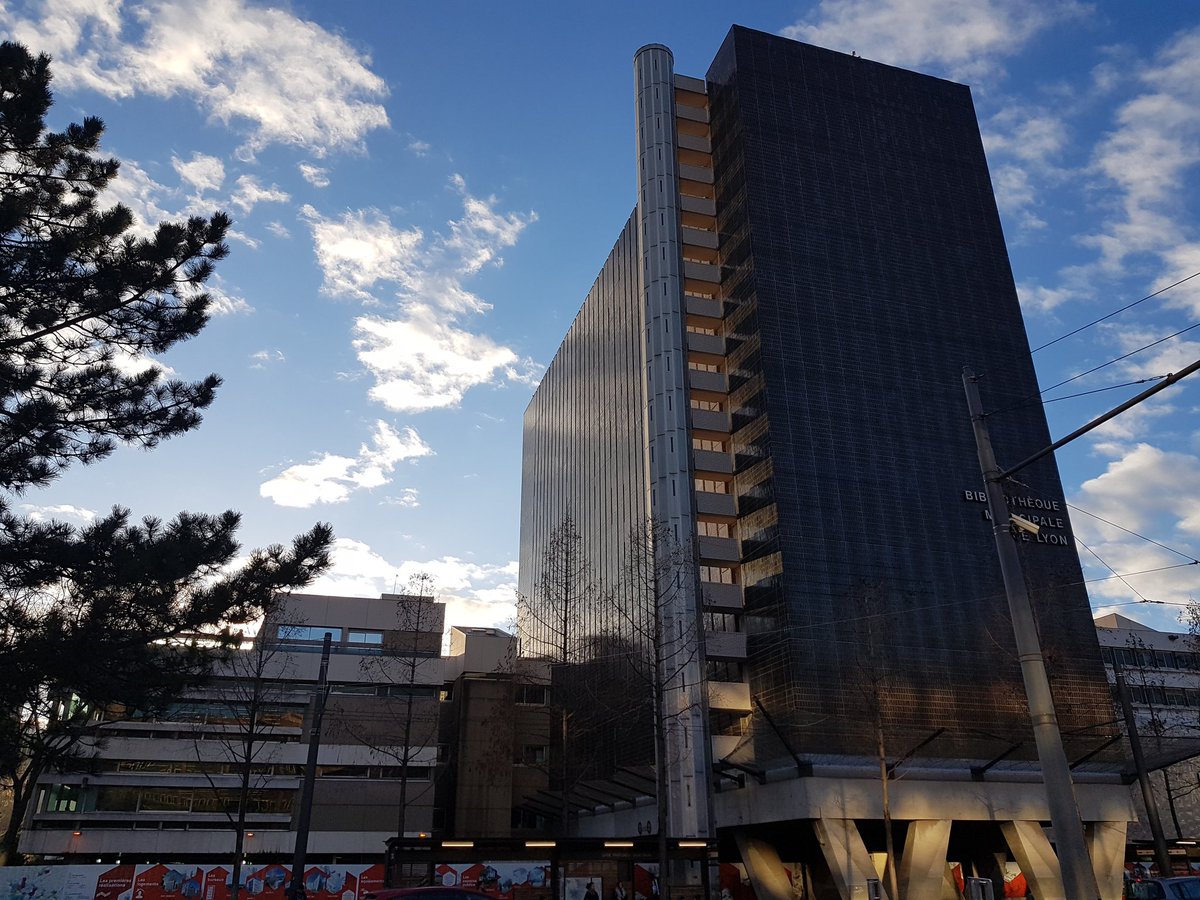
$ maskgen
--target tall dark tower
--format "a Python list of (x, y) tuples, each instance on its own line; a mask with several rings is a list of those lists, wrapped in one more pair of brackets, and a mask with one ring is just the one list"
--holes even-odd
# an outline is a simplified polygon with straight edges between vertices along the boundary
[[(695, 591), (676, 617), (703, 622), (704, 688), (688, 699), (707, 705), (716, 827), (736, 829), (745, 859), (757, 837), (744, 829), (768, 821), (799, 859), (814, 846), (840, 890), (866, 876), (865, 849), (880, 849), (877, 720), (891, 761), (919, 747), (908, 766), (900, 822), (945, 821), (944, 830), (910, 831), (910, 848), (948, 846), (952, 827), (1010, 849), (1031, 872), (1043, 847), (1044, 798), (1028, 780), (1036, 758), (961, 376), (964, 365), (978, 372), (1000, 463), (1022, 459), (1051, 442), (968, 87), (735, 26), (702, 81), (672, 73), (670, 52), (655, 44), (638, 53), (638, 206), (527, 411), (520, 580), (523, 593), (536, 596), (537, 573), (552, 525), (571, 509), (602, 578), (615, 585), (621, 565), (620, 530), (645, 514), (675, 530), (695, 558)], [(1010, 507), (1041, 525), (1040, 534), (1016, 534), (1048, 661), (1058, 713), (1072, 759), (1092, 759), (1075, 770), (1085, 819), (1124, 832), (1128, 796), (1092, 783), (1116, 780), (1097, 752), (1113, 737), (1113, 712), (1056, 465), (1047, 457), (1009, 485)], [(702, 755), (672, 755), (665, 764), (704, 776)], [(646, 98), (644, 69), (653, 63), (656, 100)], [(956, 781), (973, 786), (949, 799), (938, 792)], [(538, 646), (537, 623), (525, 621), (527, 645)], [(604, 627), (599, 609), (587, 626)]]

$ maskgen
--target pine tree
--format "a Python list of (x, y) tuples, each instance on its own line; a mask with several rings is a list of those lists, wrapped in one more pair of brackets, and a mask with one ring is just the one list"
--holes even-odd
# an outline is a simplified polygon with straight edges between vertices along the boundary
[(122, 709), (153, 711), (205, 677), (228, 638), (221, 626), (254, 618), (276, 594), (309, 583), (327, 564), (332, 532), (323, 524), (283, 546), (254, 552), (241, 570), (226, 569), (238, 554), (238, 514), (180, 514), (168, 523), (151, 517), (137, 523), (120, 507), (84, 528), (22, 518), (11, 510), (11, 497), (48, 483), (71, 464), (99, 462), (121, 444), (147, 447), (197, 427), (221, 380), (214, 374), (194, 383), (168, 379), (146, 359), (198, 334), (207, 322), (211, 298), (202, 288), (228, 250), (224, 241), (230, 222), (225, 213), (159, 225), (150, 237), (136, 237), (130, 210), (101, 200), (118, 171), (118, 161), (97, 154), (104, 124), (93, 117), (54, 133), (44, 122), (52, 103), (49, 58), (9, 42), (0, 44), (0, 685), (0, 783), (13, 789), (13, 817), (0, 845), (0, 858), (15, 858), (19, 828), (37, 777), (49, 768), (75, 766), (92, 751), (96, 715)]

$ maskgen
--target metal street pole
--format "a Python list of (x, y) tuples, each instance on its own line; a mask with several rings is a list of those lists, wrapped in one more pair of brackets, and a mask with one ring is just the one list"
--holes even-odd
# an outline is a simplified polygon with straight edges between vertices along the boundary
[(320, 741), (322, 720), (327, 696), (327, 679), (331, 648), (331, 633), (325, 632), (318, 680), (314, 693), (314, 710), (308, 737), (308, 751), (304, 775), (295, 844), (291, 880), (288, 893), (290, 900), (301, 900), (305, 897), (304, 874), (313, 800), (314, 786)]
[(1017, 550), (1010, 531), (1010, 516), (1000, 479), (1001, 471), (995, 460), (978, 390), (977, 378), (969, 367), (963, 369), (963, 381), (975, 436), (980, 465), (984, 478), (988, 503), (1029, 709), (1066, 896), (1072, 900), (1099, 900), (1099, 890), (1087, 848), (1070, 772), (1057, 721), (1039, 637)]
[(1146, 768), (1136, 720), (1130, 700), (1128, 687), (1119, 657), (1121, 649), (1113, 647), (1113, 668), (1116, 687), (1125, 722), (1134, 763), (1154, 843), (1155, 855), (1162, 877), (1171, 877), (1172, 867), (1160, 818)]

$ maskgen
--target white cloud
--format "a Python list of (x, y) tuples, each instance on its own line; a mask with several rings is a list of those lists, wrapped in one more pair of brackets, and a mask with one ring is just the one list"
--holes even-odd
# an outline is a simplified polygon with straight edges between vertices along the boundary
[(272, 221), (266, 224), (266, 229), (275, 236), (282, 238), (290, 238), (291, 235), (289, 229), (280, 222), (276, 221)]
[(468, 329), (461, 323), (466, 316), (486, 312), (491, 306), (464, 286), (463, 280), (487, 265), (501, 265), (500, 251), (515, 244), (522, 232), (537, 216), (496, 212), (496, 199), (471, 196), (462, 178), (455, 175), (450, 184), (462, 196), (463, 216), (448, 223), (446, 231), (428, 236), (418, 228), (398, 229), (383, 212), (374, 209), (346, 212), (337, 219), (325, 218), (310, 205), (301, 210), (312, 231), (317, 258), (324, 272), (324, 292), (353, 297), (382, 307), (382, 289), (394, 291), (395, 309), (358, 318), (355, 323), (355, 346), (360, 361), (376, 378), (370, 396), (393, 410), (418, 411), (457, 406), (471, 387), (507, 380), (528, 381), (537, 371), (536, 365), (507, 347)]
[(204, 288), (211, 297), (210, 314), (217, 315), (247, 314), (253, 312), (253, 307), (242, 297), (230, 292), (225, 286), (223, 280), (219, 274), (214, 274)]
[(0, 22), (12, 37), (54, 54), (56, 83), (66, 88), (83, 86), (115, 98), (145, 92), (161, 96), (188, 95), (214, 120), (243, 128), (247, 133), (244, 152), (249, 155), (273, 143), (300, 146), (319, 156), (336, 149), (356, 148), (370, 130), (388, 126), (387, 114), (378, 101), (388, 93), (384, 81), (370, 70), (370, 59), (342, 37), (283, 9), (252, 6), (242, 0), (210, 0), (202, 4), (184, 0), (123, 4), (96, 0), (48, 0), (33, 17), (0, 11)]
[(329, 186), (330, 182), (327, 169), (308, 163), (299, 163), (298, 169), (303, 178), (315, 187), (322, 188)]
[(464, 213), (462, 218), (449, 223), (450, 234), (444, 241), (445, 248), (458, 255), (461, 261), (460, 268), (464, 274), (473, 274), (490, 262), (503, 263), (497, 251), (515, 244), (524, 228), (536, 219), (536, 215), (500, 214), (495, 211), (496, 197), (478, 198), (469, 194), (463, 176), (455, 174), (452, 178), (452, 184), (463, 195)]
[(364, 542), (340, 537), (334, 541), (331, 567), (308, 590), (314, 593), (353, 596), (375, 596), (387, 592), (402, 592), (412, 576), (430, 574), (436, 587), (438, 599), (446, 604), (446, 625), (490, 627), (504, 625), (515, 617), (516, 563), (479, 564), (448, 556), (423, 561), (409, 560), (390, 562)]
[(1036, 34), (1061, 21), (1081, 15), (1087, 7), (1071, 0), (892, 0), (821, 0), (813, 15), (781, 30), (785, 36), (892, 64), (922, 70), (936, 70), (962, 80), (994, 72), (1000, 59), (1014, 54)]
[(419, 497), (419, 491), (415, 488), (407, 487), (402, 489), (401, 494), (387, 497), (381, 502), (385, 505), (398, 506), (404, 508), (416, 508), (420, 506)]
[(329, 294), (348, 296), (366, 300), (375, 299), (369, 290), (382, 280), (410, 285), (417, 266), (423, 235), (418, 228), (404, 230), (395, 228), (379, 210), (364, 210), (344, 213), (338, 220), (326, 219), (307, 203), (300, 212), (311, 228), (318, 262), (324, 273), (323, 291)]
[(361, 446), (356, 458), (327, 453), (320, 455), (313, 462), (293, 465), (260, 486), (260, 495), (281, 506), (308, 507), (318, 503), (343, 503), (355, 490), (376, 488), (388, 484), (392, 471), (399, 462), (431, 455), (433, 451), (411, 427), (398, 432), (384, 421), (377, 421), (371, 444)]
[(290, 194), (273, 184), (268, 188), (262, 187), (254, 176), (242, 175), (235, 181), (235, 188), (230, 198), (230, 203), (247, 213), (256, 205), (261, 202), (281, 203), (290, 200)]
[(361, 362), (374, 374), (376, 381), (370, 392), (372, 398), (393, 410), (414, 412), (458, 405), (469, 388), (521, 374), (523, 363), (511, 349), (496, 344), (489, 338), (460, 329), (441, 319), (435, 310), (417, 307), (404, 318), (361, 317), (355, 321), (355, 348)]
[(22, 503), (17, 508), (29, 519), (36, 522), (57, 521), (75, 525), (87, 525), (93, 522), (97, 517), (97, 513), (90, 509), (69, 504), (45, 505)]
[[(1197, 596), (1197, 567), (1169, 568), (1187, 562), (1186, 558), (1127, 533), (1133, 531), (1187, 554), (1194, 554), (1200, 537), (1200, 508), (1194, 500), (1200, 493), (1200, 456), (1164, 450), (1144, 442), (1128, 447), (1120, 458), (1111, 460), (1104, 473), (1084, 483), (1071, 503), (1093, 515), (1073, 511), (1071, 520), (1076, 534), (1096, 555), (1080, 550), (1089, 578), (1104, 578), (1088, 586), (1091, 593), (1108, 601), (1137, 601), (1142, 598), (1165, 603), (1184, 603)], [(1105, 577), (1112, 574), (1106, 566), (1127, 577), (1123, 579)]]
[(286, 358), (282, 350), (276, 348), (272, 349), (266, 349), (257, 351), (251, 355), (252, 363), (251, 368), (258, 369), (263, 369), (269, 364), (284, 362)]
[(418, 157), (424, 157), (428, 156), (432, 148), (428, 142), (416, 139), (411, 139), (407, 146), (408, 150)]
[(206, 190), (219, 190), (223, 182), (225, 175), (224, 164), (220, 158), (213, 156), (195, 152), (190, 161), (185, 162), (172, 155), (172, 166), (180, 176), (182, 180), (190, 184), (198, 195)]

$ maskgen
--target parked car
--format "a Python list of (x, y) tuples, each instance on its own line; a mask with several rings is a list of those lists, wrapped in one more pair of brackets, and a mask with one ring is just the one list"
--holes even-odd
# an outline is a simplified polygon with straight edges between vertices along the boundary
[(383, 888), (364, 894), (362, 900), (497, 900), (494, 896), (466, 888), (435, 886), (421, 886), (402, 888)]
[(1200, 900), (1200, 877), (1194, 876), (1158, 878), (1145, 878), (1127, 882), (1125, 895), (1128, 900)]

